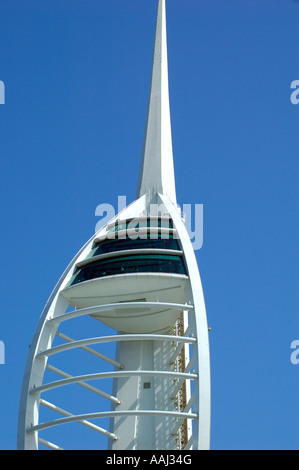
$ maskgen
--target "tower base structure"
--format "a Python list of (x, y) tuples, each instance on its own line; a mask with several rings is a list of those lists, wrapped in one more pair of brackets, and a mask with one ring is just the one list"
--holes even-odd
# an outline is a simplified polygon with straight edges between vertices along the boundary
[[(112, 450), (169, 450), (209, 448), (210, 410), (210, 381), (208, 332), (202, 287), (193, 248), (179, 211), (166, 196), (156, 195), (164, 214), (148, 218), (145, 195), (127, 208), (91, 239), (78, 253), (58, 283), (42, 315), (31, 347), (25, 374), (21, 401), (19, 427), (19, 449), (37, 449), (39, 445), (62, 447), (40, 435), (48, 430), (68, 423), (80, 423), (108, 438), (108, 448)], [(72, 403), (71, 395), (77, 393), (74, 384), (100, 397), (101, 411), (84, 411), (84, 402), (80, 403), (81, 410), (77, 413), (44, 399), (44, 394), (63, 389), (67, 397), (61, 401)], [(59, 359), (78, 350), (96, 356), (99, 363), (94, 371), (87, 373), (69, 373), (56, 365)], [(93, 331), (102, 331), (101, 324), (107, 325), (112, 331), (111, 335), (74, 339), (63, 333), (63, 327), (80, 319), (94, 320)], [(63, 416), (41, 422), (39, 409), (43, 406)], [(95, 345), (106, 345), (116, 344), (115, 357), (109, 357), (97, 350)], [(110, 423), (106, 430), (94, 422), (109, 417)], [(102, 381), (111, 381), (103, 390), (94, 386), (92, 381)], [(48, 381), (49, 372), (60, 379)]]

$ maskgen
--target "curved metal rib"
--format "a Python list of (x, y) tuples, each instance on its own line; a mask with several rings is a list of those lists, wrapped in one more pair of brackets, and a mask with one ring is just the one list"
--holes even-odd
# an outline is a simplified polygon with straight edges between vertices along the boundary
[(75, 415), (71, 417), (62, 418), (55, 420), (43, 423), (33, 426), (27, 428), (27, 433), (31, 433), (43, 430), (51, 427), (68, 423), (73, 422), (84, 420), (101, 418), (123, 416), (139, 416), (150, 415), (159, 416), (180, 418), (187, 419), (198, 419), (198, 415), (194, 413), (189, 413), (170, 411), (148, 410), (128, 410), (124, 411), (97, 412), (79, 415)]
[(188, 311), (193, 309), (192, 305), (181, 304), (162, 302), (122, 302), (120, 303), (114, 303), (108, 304), (89, 307), (76, 310), (55, 317), (48, 320), (47, 323), (49, 325), (56, 325), (62, 322), (75, 318), (86, 315), (96, 315), (97, 313), (106, 312), (117, 309), (119, 310), (128, 308), (137, 309), (147, 307), (156, 307), (167, 308), (180, 311), (184, 310), (188, 310)]
[(198, 375), (189, 373), (185, 373), (165, 371), (157, 371), (153, 370), (149, 371), (137, 370), (139, 371), (133, 370), (135, 371), (116, 371), (83, 375), (60, 380), (45, 384), (38, 387), (34, 387), (30, 390), (30, 394), (35, 394), (40, 393), (70, 384), (83, 382), (85, 381), (101, 379), (121, 377), (144, 376), (159, 376), (172, 378), (177, 379), (187, 379), (193, 380), (198, 379)]
[(44, 356), (48, 357), (61, 352), (76, 348), (80, 348), (83, 346), (94, 344), (99, 344), (111, 342), (136, 341), (154, 341), (152, 340), (161, 341), (172, 342), (195, 343), (197, 339), (193, 338), (180, 336), (167, 335), (145, 334), (134, 334), (130, 335), (129, 334), (125, 335), (113, 336), (102, 337), (98, 337), (85, 339), (72, 342), (51, 348), (45, 350), (40, 352), (35, 357), (40, 358)]

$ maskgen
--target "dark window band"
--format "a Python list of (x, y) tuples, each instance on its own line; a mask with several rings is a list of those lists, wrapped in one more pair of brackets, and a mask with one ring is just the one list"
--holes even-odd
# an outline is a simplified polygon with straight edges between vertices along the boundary
[(167, 238), (161, 237), (161, 234), (156, 234), (160, 237), (155, 239), (149, 238), (142, 238), (134, 239), (128, 238), (124, 239), (108, 240), (101, 243), (95, 246), (89, 255), (88, 258), (112, 252), (119, 251), (137, 249), (161, 249), (180, 250), (179, 244), (177, 240), (170, 235), (169, 234)]
[(163, 273), (186, 274), (186, 271), (183, 260), (180, 256), (160, 255), (136, 255), (132, 256), (124, 256), (107, 260), (98, 261), (92, 264), (83, 267), (76, 272), (67, 286), (71, 286), (85, 281), (108, 276), (131, 273)]

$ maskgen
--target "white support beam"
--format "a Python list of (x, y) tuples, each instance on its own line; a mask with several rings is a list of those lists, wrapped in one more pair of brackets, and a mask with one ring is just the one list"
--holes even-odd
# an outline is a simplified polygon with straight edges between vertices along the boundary
[(38, 438), (38, 442), (46, 447), (51, 449), (52, 450), (64, 450), (64, 449), (55, 444), (52, 443), (44, 439), (40, 438)]
[[(114, 440), (118, 439), (116, 435), (100, 427), (93, 424), (86, 420), (78, 420), (79, 423), (89, 428), (110, 438)], [(49, 402), (42, 399), (41, 398), (40, 403), (40, 404), (66, 417), (74, 417), (75, 415)]]
[[(78, 385), (90, 391), (107, 399), (116, 404), (120, 404), (120, 402), (117, 397), (115, 397), (104, 392), (90, 385), (83, 382), (76, 382), (77, 384)], [(47, 364), (46, 368), (51, 371), (65, 378), (73, 378), (73, 376), (49, 364)]]
[[(99, 352), (93, 349), (86, 346), (83, 346), (80, 348), (99, 358), (111, 364), (120, 369), (124, 368), (123, 364), (122, 364)], [(66, 341), (70, 343), (72, 343), (76, 341), (72, 338), (58, 331), (57, 330), (56, 335), (57, 336)]]
[(192, 450), (191, 448), (193, 444), (193, 436), (192, 434), (189, 440), (183, 450)]

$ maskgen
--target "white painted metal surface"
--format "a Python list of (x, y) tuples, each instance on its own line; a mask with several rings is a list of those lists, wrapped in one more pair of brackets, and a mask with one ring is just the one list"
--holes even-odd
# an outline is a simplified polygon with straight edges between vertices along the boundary
[(175, 178), (174, 173), (172, 141), (169, 99), (168, 68), (166, 26), (166, 19), (165, 0), (159, 0), (153, 61), (151, 87), (148, 108), (148, 112), (144, 140), (137, 193), (137, 198), (149, 192), (152, 195), (157, 192), (168, 195), (171, 201), (176, 204)]
[[(165, 0), (159, 0), (151, 91), (143, 155), (138, 186), (138, 198), (97, 233), (83, 246), (62, 275), (44, 309), (37, 326), (30, 349), (25, 371), (20, 404), (18, 434), (18, 449), (37, 449), (41, 446), (53, 449), (64, 449), (64, 443), (53, 442), (52, 430), (58, 433), (53, 436), (63, 437), (59, 431), (62, 426), (72, 426), (72, 437), (81, 428), (108, 440), (108, 448), (114, 450), (128, 450), (149, 449), (155, 450), (208, 449), (210, 444), (210, 368), (208, 330), (203, 292), (195, 255), (179, 209), (176, 204), (169, 110), (166, 36)], [(173, 222), (172, 229), (144, 227), (140, 231), (140, 235), (154, 234), (163, 238), (168, 234), (179, 239), (179, 248), (173, 250), (141, 249), (119, 250), (91, 257), (94, 247), (101, 246), (118, 222), (134, 219), (147, 220), (151, 203), (158, 204), (164, 219)], [(175, 258), (179, 266), (184, 266), (185, 272), (173, 272), (169, 269), (162, 272), (124, 272), (98, 274), (74, 283), (76, 273), (102, 262), (133, 259), (134, 256), (164, 258), (170, 262)], [(84, 439), (71, 443), (77, 448), (84, 448)], [(68, 331), (73, 325), (77, 335), (75, 339)], [(131, 229), (118, 231), (130, 238)], [(109, 329), (109, 334), (99, 336), (104, 327)], [(77, 361), (78, 354), (84, 354), (84, 360)], [(80, 328), (76, 330), (76, 323), (80, 321)], [(115, 344), (115, 351), (111, 350), (111, 343)], [(92, 322), (91, 329), (86, 328)]]

